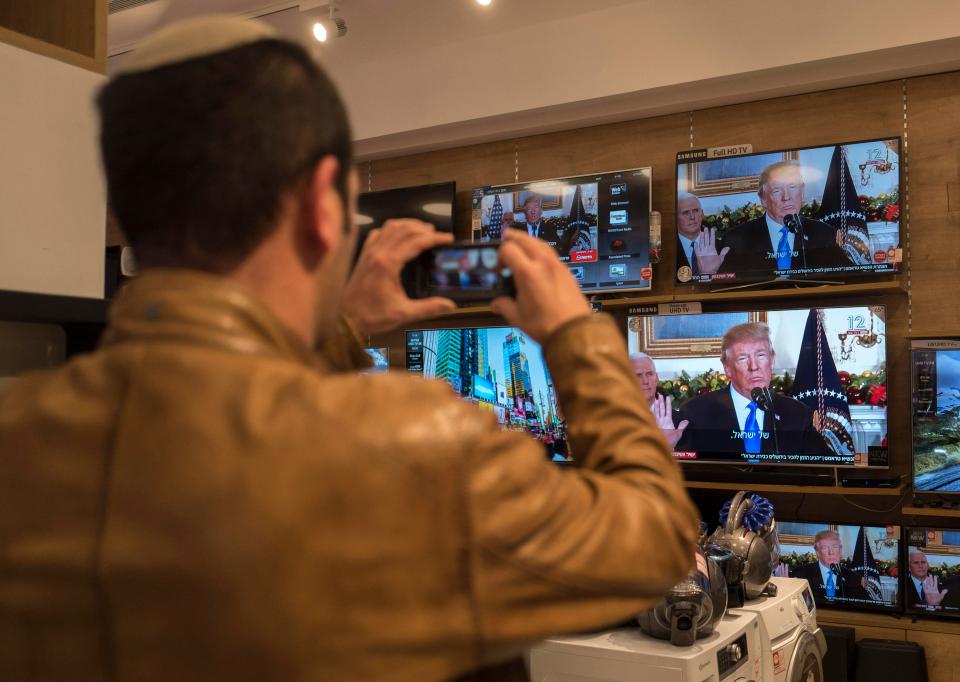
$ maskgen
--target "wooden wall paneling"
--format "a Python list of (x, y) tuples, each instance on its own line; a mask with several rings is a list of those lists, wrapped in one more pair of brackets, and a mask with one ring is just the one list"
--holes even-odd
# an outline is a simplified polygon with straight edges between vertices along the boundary
[(106, 38), (107, 0), (37, 0), (30, 2), (11, 0), (0, 0), (0, 41), (100, 73), (106, 73)]
[[(457, 238), (462, 240), (469, 239), (471, 219), (471, 191), (473, 187), (510, 182), (514, 179), (515, 144), (513, 139), (453, 149), (429, 152), (395, 158), (372, 161), (372, 190), (375, 191), (407, 186), (455, 180), (457, 187), (454, 227)], [(368, 186), (361, 170), (361, 187), (365, 191)]]
[(902, 102), (900, 81), (895, 81), (719, 107), (694, 112), (694, 148), (750, 143), (756, 152), (802, 146), (813, 146), (839, 141), (867, 139), (902, 135)]
[(960, 202), (949, 203), (951, 187), (955, 193), (960, 179), (960, 72), (909, 79), (907, 84), (910, 191), (910, 272), (913, 308), (913, 335), (939, 335), (960, 334), (960, 306), (950, 292), (956, 280), (960, 251)]
[[(689, 131), (689, 115), (684, 113), (521, 138), (519, 143), (519, 179), (527, 181), (647, 166), (652, 166), (652, 209), (662, 213), (662, 230), (665, 235), (674, 222), (676, 183), (675, 154), (688, 147)], [(669, 294), (674, 292), (675, 268), (675, 239), (665, 239), (661, 263), (654, 266), (653, 294)]]
[(906, 631), (906, 639), (917, 643), (924, 647), (928, 673), (930, 682), (960, 682), (960, 666), (956, 665), (960, 657), (960, 638), (956, 634), (916, 631)]

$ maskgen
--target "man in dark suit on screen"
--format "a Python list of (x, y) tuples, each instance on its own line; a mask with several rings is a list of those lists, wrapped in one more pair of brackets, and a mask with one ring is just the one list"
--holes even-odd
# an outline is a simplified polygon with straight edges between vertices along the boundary
[(736, 226), (724, 235), (724, 245), (731, 249), (721, 266), (721, 272), (728, 272), (778, 276), (788, 275), (790, 270), (830, 269), (851, 263), (837, 243), (837, 229), (828, 224), (811, 218), (799, 217), (803, 201), (804, 183), (801, 164), (794, 159), (772, 163), (762, 171), (759, 180), (758, 196), (765, 211), (764, 215)]
[(732, 326), (724, 335), (721, 345), (721, 362), (730, 381), (729, 387), (710, 392), (690, 400), (680, 409), (680, 417), (689, 423), (676, 447), (680, 451), (745, 453), (750, 454), (769, 453), (829, 455), (827, 444), (813, 426), (812, 410), (798, 400), (768, 391), (765, 398), (773, 401), (772, 405), (754, 400), (751, 393), (755, 388), (768, 389), (772, 378), (774, 354), (767, 325), (758, 321)]
[[(679, 192), (677, 204), (677, 255), (678, 277), (679, 281), (687, 281), (692, 277), (717, 273), (730, 249), (722, 247), (716, 238), (716, 229), (702, 229), (703, 213), (700, 200), (696, 195), (686, 192)], [(689, 267), (689, 273), (680, 269)], [(721, 249), (718, 254), (718, 245)], [(683, 277), (679, 276), (683, 272)]]
[(955, 610), (960, 608), (960, 580), (955, 578), (943, 580), (936, 575), (929, 572), (929, 564), (925, 553), (917, 548), (910, 548), (908, 559), (908, 565), (909, 573), (904, 585), (905, 605), (908, 610), (928, 610), (932, 611), (946, 609)]
[(863, 578), (853, 571), (840, 565), (842, 554), (842, 544), (838, 533), (830, 528), (818, 532), (815, 536), (814, 547), (818, 561), (796, 566), (790, 572), (791, 577), (806, 579), (809, 583), (815, 599), (820, 602), (841, 599), (857, 599), (866, 600), (870, 598), (863, 584)]

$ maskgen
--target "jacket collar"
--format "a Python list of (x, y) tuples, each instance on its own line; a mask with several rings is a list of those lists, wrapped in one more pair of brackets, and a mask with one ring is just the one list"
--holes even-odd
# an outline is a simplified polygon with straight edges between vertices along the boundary
[(101, 341), (101, 347), (132, 341), (170, 341), (215, 346), (243, 353), (285, 357), (313, 366), (317, 365), (317, 355), (247, 290), (229, 279), (200, 271), (171, 269), (150, 269), (139, 275), (122, 288), (110, 307), (108, 327)]

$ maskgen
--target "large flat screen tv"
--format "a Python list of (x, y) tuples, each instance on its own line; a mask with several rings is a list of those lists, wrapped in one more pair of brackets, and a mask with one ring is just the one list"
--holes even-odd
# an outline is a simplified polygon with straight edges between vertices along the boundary
[(933, 339), (911, 341), (912, 369), (913, 461), (915, 491), (919, 493), (934, 493), (938, 495), (955, 495), (960, 493), (960, 339)]
[(904, 606), (907, 613), (960, 618), (960, 530), (943, 528), (915, 527), (905, 529), (906, 550), (904, 578)]
[(680, 152), (677, 163), (676, 247), (676, 279), (682, 283), (742, 282), (776, 279), (816, 279), (830, 281), (860, 275), (896, 272), (900, 254), (900, 138), (889, 138), (706, 159), (693, 157), (697, 152)]
[(539, 345), (519, 329), (506, 327), (410, 330), (406, 332), (406, 369), (430, 379), (440, 379), (449, 383), (459, 396), (494, 414), (503, 429), (529, 432), (542, 443), (549, 458), (555, 461), (571, 461), (566, 440), (566, 423), (559, 409), (553, 383)]
[(453, 234), (456, 182), (446, 182), (363, 193), (359, 194), (356, 218), (359, 234), (357, 250), (358, 255), (368, 233), (372, 230), (382, 226), (387, 220), (399, 218), (415, 218), (431, 224), (439, 231)]
[(650, 243), (651, 168), (639, 168), (627, 170), (521, 183), (474, 188), (472, 203), (472, 227), (475, 241), (498, 240), (505, 229), (521, 229), (550, 243), (570, 269), (586, 294), (647, 289), (651, 286)]
[(812, 466), (886, 466), (887, 419), (885, 310), (883, 306), (850, 306), (830, 308), (762, 310), (684, 315), (633, 316), (628, 318), (628, 345), (635, 370), (655, 413), (661, 412), (660, 423), (679, 460), (694, 463), (782, 464)]
[(901, 530), (899, 526), (852, 525), (832, 523), (782, 521), (778, 519), (777, 526), (781, 549), (781, 563), (775, 573), (808, 580), (818, 607), (860, 609), (893, 612), (901, 610), (900, 567), (900, 542)]

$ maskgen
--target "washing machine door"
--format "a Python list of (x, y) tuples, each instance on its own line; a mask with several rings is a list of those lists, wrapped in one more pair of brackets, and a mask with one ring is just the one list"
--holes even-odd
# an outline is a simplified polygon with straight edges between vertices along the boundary
[(789, 665), (787, 677), (788, 682), (824, 682), (821, 650), (815, 637), (808, 630), (801, 634)]

